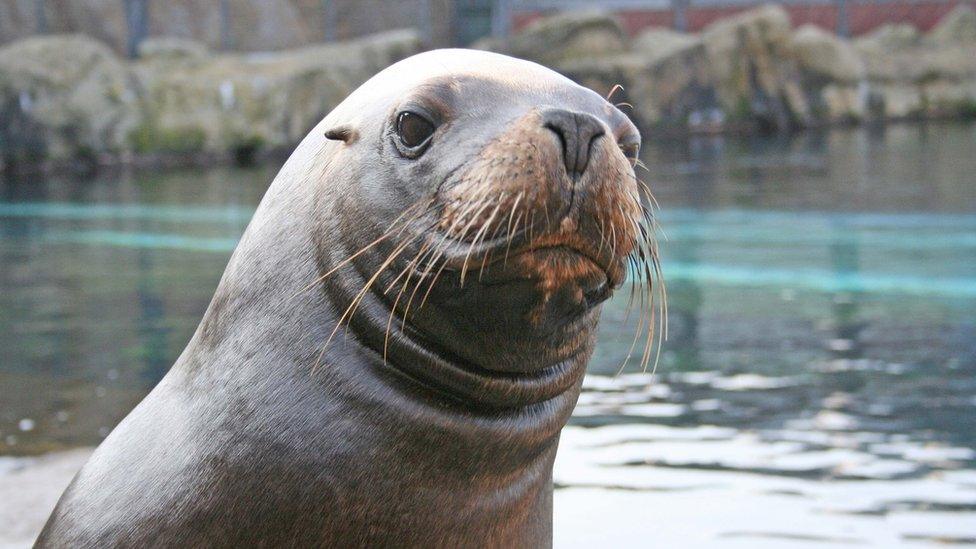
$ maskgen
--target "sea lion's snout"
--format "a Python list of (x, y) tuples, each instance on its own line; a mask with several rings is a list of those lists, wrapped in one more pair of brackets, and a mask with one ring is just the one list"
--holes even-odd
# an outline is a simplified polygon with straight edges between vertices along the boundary
[[(642, 233), (646, 212), (632, 162), (639, 137), (631, 124), (614, 111), (604, 112), (592, 106), (570, 104), (556, 107), (546, 102), (528, 108), (498, 127), (491, 137), (439, 187), (437, 231), (428, 241), (445, 242), (443, 257), (448, 270), (431, 297), (440, 307), (439, 314), (451, 321), (451, 330), (463, 330), (468, 346), (450, 349), (492, 371), (534, 371), (576, 355), (594, 331), (600, 307), (626, 279), (628, 262), (638, 265), (643, 259), (653, 260), (646, 229)], [(483, 340), (478, 353), (468, 353), (472, 339)], [(417, 322), (427, 320), (420, 310)], [(441, 328), (424, 330), (437, 333)]]
[(605, 134), (604, 126), (597, 118), (589, 114), (556, 108), (547, 108), (541, 112), (541, 117), (544, 127), (554, 133), (559, 140), (566, 172), (573, 181), (578, 181), (586, 169), (594, 140)]
[[(644, 212), (629, 156), (607, 122), (590, 113), (568, 108), (542, 106), (528, 110), (487, 143), (473, 160), (455, 173), (455, 178), (442, 188), (439, 229), (461, 245), (453, 264), (464, 274), (472, 268), (495, 284), (503, 278), (535, 278), (548, 288), (558, 283), (573, 281), (573, 272), (580, 267), (603, 270), (610, 291), (622, 284), (626, 275), (626, 259), (643, 237), (639, 232)], [(537, 261), (541, 251), (558, 248), (573, 251), (558, 262)]]

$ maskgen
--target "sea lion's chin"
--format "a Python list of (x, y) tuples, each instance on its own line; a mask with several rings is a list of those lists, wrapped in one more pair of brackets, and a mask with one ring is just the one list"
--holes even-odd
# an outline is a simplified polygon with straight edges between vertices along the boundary
[(528, 249), (507, 260), (486, 267), (481, 277), (481, 283), (490, 291), (523, 294), (522, 301), (529, 306), (523, 317), (527, 328), (536, 331), (543, 337), (559, 332), (571, 331), (580, 321), (611, 296), (613, 288), (618, 285), (615, 269), (602, 265), (584, 252), (565, 245), (547, 245)]

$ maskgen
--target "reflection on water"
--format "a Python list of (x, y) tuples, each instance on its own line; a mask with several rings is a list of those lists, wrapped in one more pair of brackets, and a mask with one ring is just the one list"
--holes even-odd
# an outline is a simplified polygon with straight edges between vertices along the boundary
[[(660, 201), (664, 266), (670, 300), (670, 334), (655, 375), (630, 370), (614, 377), (634, 334), (621, 297), (606, 305), (600, 343), (557, 464), (557, 540), (587, 540), (587, 519), (559, 506), (580, 498), (628, 508), (615, 516), (632, 529), (635, 521), (682, 520), (700, 510), (702, 497), (714, 501), (711, 512), (732, 518), (695, 534), (746, 548), (798, 539), (838, 543), (928, 540), (961, 541), (976, 538), (976, 195), (976, 126), (903, 126), (880, 130), (836, 131), (781, 140), (710, 137), (645, 146), (646, 174)], [(0, 454), (24, 454), (97, 443), (168, 369), (198, 323), (235, 242), (276, 168), (114, 176), (91, 181), (37, 180), (5, 183), (0, 195)], [(776, 529), (741, 514), (741, 506), (769, 506), (785, 522)], [(791, 523), (812, 513), (818, 525)], [(881, 530), (865, 521), (889, 520)]]

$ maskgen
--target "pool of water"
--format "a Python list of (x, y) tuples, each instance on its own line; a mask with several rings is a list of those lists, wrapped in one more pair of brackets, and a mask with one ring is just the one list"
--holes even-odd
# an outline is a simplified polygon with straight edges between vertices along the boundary
[[(790, 138), (708, 137), (645, 145), (646, 178), (660, 202), (661, 244), (669, 297), (669, 335), (654, 373), (631, 366), (615, 375), (634, 337), (634, 321), (625, 317), (625, 295), (606, 305), (600, 342), (557, 463), (557, 540), (586, 540), (585, 514), (560, 513), (560, 506), (580, 498), (628, 508), (610, 516), (628, 523), (612, 531), (631, 536), (634, 521), (684, 520), (700, 511), (702, 497), (722, 504), (708, 512), (734, 514), (744, 505), (758, 505), (783, 518), (780, 528), (743, 522), (694, 530), (729, 547), (802, 540), (826, 543), (976, 541), (976, 125), (927, 125), (812, 133)], [(168, 369), (195, 329), (236, 241), (277, 167), (102, 175), (90, 180), (55, 178), (0, 183), (0, 455), (24, 455), (97, 444)], [(634, 518), (637, 504), (662, 496), (663, 508)]]

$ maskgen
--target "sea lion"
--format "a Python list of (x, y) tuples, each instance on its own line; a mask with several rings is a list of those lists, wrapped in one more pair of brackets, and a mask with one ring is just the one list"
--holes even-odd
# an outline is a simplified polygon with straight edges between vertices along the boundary
[(624, 282), (629, 261), (650, 269), (656, 260), (640, 183), (633, 172), (641, 136), (626, 116), (604, 98), (539, 65), (487, 52), (440, 50), (416, 55), (384, 70), (357, 89), (308, 134), (274, 179), (237, 247), (197, 331), (166, 377), (109, 435), (70, 484), (36, 542), (39, 547), (376, 546), (464, 547), (473, 546), (538, 547), (552, 544), (552, 466), (561, 429), (575, 405), (595, 337), (601, 303)]

